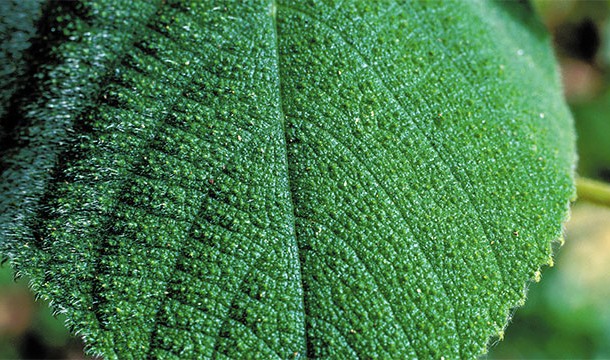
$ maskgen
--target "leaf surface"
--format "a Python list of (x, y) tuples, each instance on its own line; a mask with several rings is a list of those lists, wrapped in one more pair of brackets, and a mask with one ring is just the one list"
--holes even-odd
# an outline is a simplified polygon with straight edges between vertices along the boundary
[[(561, 99), (560, 87), (546, 34), (521, 4), (488, 2), (422, 3), (390, 1), (351, 1), (239, 1), (161, 2), (157, 8), (139, 3), (116, 13), (126, 16), (120, 20), (97, 4), (76, 13), (67, 34), (103, 34), (100, 45), (51, 49), (64, 55), (68, 62), (40, 70), (45, 74), (65, 68), (65, 78), (41, 77), (34, 85), (47, 96), (22, 115), (31, 126), (51, 116), (64, 116), (57, 129), (41, 131), (49, 139), (28, 155), (35, 166), (18, 167), (9, 153), (5, 175), (26, 178), (34, 171), (42, 175), (25, 206), (19, 200), (23, 191), (7, 191), (8, 214), (16, 220), (4, 232), (3, 247), (17, 270), (31, 278), (33, 288), (69, 317), (70, 326), (84, 337), (92, 351), (110, 358), (173, 357), (277, 357), (470, 358), (485, 352), (490, 336), (501, 336), (511, 308), (523, 302), (527, 281), (539, 277), (539, 267), (551, 260), (551, 242), (559, 237), (572, 189), (574, 150), (571, 117)], [(82, 65), (98, 69), (92, 76), (77, 63), (90, 56)], [(82, 87), (66, 87), (78, 80)]]

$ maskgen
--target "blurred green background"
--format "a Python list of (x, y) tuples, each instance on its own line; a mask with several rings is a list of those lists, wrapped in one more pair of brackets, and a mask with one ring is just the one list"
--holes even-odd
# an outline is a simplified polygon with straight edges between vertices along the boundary
[[(566, 226), (566, 244), (556, 250), (555, 267), (544, 269), (541, 283), (531, 283), (526, 304), (515, 312), (505, 333), (505, 338), (493, 344), (487, 359), (610, 359), (610, 210), (582, 202), (575, 202), (572, 215)], [(609, 1), (535, 0), (532, 4), (552, 34), (563, 77), (566, 98), (574, 113), (578, 137), (579, 162), (578, 174), (610, 183), (610, 5)], [(80, 340), (69, 335), (63, 325), (62, 316), (54, 317), (46, 304), (36, 301), (28, 289), (26, 279), (15, 282), (12, 270), (5, 263), (0, 269), (0, 359), (42, 359), (47, 358), (76, 359), (85, 358)], [(21, 26), (24, 36), (31, 36), (32, 25), (19, 20), (19, 11), (40, 12), (40, 0), (30, 1), (34, 6), (18, 7), (19, 1), (0, 0), (0, 11), (15, 12), (15, 17), (2, 17), (16, 22), (0, 24), (3, 45), (11, 41), (8, 36)], [(3, 79), (8, 71), (22, 71), (27, 65), (19, 56), (3, 50), (0, 73)], [(2, 87), (13, 86), (7, 82), (3, 82)]]

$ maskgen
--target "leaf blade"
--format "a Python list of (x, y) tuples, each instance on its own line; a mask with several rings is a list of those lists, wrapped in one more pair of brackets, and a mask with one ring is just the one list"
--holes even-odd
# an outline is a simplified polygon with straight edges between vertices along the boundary
[[(558, 236), (571, 190), (572, 139), (570, 117), (561, 101), (548, 47), (513, 6), (490, 4), (401, 4), (390, 1), (373, 4), (346, 2), (339, 5), (290, 3), (167, 4), (158, 20), (127, 55), (93, 111), (78, 119), (88, 125), (88, 133), (77, 138), (63, 175), (50, 186), (41, 214), (46, 223), (36, 224), (43, 243), (21, 258), (38, 257), (33, 283), (69, 313), (94, 350), (109, 357), (238, 356), (249, 353), (264, 357), (337, 356), (473, 357), (484, 352), (489, 335), (501, 334), (510, 308), (523, 300), (525, 283), (550, 256), (550, 240)], [(518, 44), (506, 36), (491, 36), (508, 28), (528, 39)], [(532, 56), (542, 57), (545, 65), (538, 67)]]
[[(548, 81), (549, 70), (530, 80), (533, 59), (514, 60), (526, 47), (540, 52), (540, 42), (516, 44), (508, 38), (500, 45), (493, 44), (496, 37), (480, 35), (503, 29), (506, 15), (503, 5), (455, 4), (424, 6), (409, 4), (389, 9), (385, 4), (351, 4), (338, 9), (294, 5), (296, 12), (286, 22), (286, 34), (297, 34), (292, 41), (309, 44), (297, 55), (294, 46), (286, 45), (286, 63), (294, 64), (283, 78), (316, 85), (311, 89), (294, 89), (284, 92), (297, 103), (287, 114), (298, 126), (295, 144), (314, 143), (309, 147), (296, 145), (289, 158), (304, 162), (311, 159), (306, 153), (316, 151), (329, 171), (309, 175), (307, 169), (317, 167), (309, 163), (291, 167), (296, 183), (297, 218), (304, 217), (313, 223), (334, 224), (333, 230), (345, 228), (353, 243), (351, 259), (362, 259), (381, 250), (366, 242), (384, 237), (397, 246), (410, 244), (422, 250), (389, 250), (385, 259), (395, 267), (403, 267), (395, 273), (416, 275), (400, 284), (403, 289), (392, 288), (394, 275), (389, 269), (358, 279), (372, 285), (374, 290), (362, 289), (342, 303), (357, 305), (363, 299), (387, 294), (372, 301), (378, 304), (390, 296), (388, 303), (417, 302), (418, 295), (433, 287), (423, 301), (426, 311), (411, 310), (417, 318), (415, 327), (408, 313), (399, 316), (408, 332), (419, 334), (412, 348), (432, 357), (451, 356), (468, 357), (484, 352), (488, 336), (502, 332), (509, 309), (523, 300), (524, 284), (550, 256), (549, 240), (560, 235), (559, 227), (536, 239), (536, 255), (521, 261), (512, 255), (532, 252), (528, 244), (539, 229), (526, 233), (522, 227), (537, 227), (536, 220), (522, 218), (520, 209), (511, 204), (515, 197), (536, 196), (528, 205), (542, 214), (548, 210), (535, 202), (545, 203), (550, 190), (530, 181), (529, 173), (552, 172), (565, 180), (552, 210), (561, 221), (572, 189), (565, 172), (573, 161), (569, 119), (565, 107), (545, 103), (555, 123), (544, 120), (565, 143), (550, 141), (545, 129), (535, 129), (541, 114), (533, 112), (531, 89), (558, 99), (557, 91), (540, 85)], [(372, 345), (354, 335), (354, 346), (372, 346), (357, 351), (368, 354), (393, 344), (381, 345), (384, 339), (399, 339), (402, 344), (410, 343), (407, 336), (376, 335)], [(344, 323), (343, 334), (359, 326), (371, 331), (376, 323), (365, 314)], [(376, 207), (350, 211), (363, 198), (369, 206), (379, 195), (387, 206), (400, 209), (393, 211)], [(338, 305), (327, 301), (329, 294), (319, 293), (314, 314), (326, 313)], [(508, 300), (496, 309), (484, 299), (487, 293), (502, 293)], [(321, 190), (315, 178), (327, 179), (332, 172), (341, 174), (333, 179), (337, 183)], [(460, 340), (429, 344), (445, 334), (468, 334)], [(433, 303), (439, 294), (454, 300), (453, 310)], [(363, 226), (355, 220), (375, 212), (388, 219), (374, 219)], [(539, 153), (519, 138), (527, 138), (538, 146), (537, 135), (547, 148)], [(301, 238), (313, 238), (317, 227), (302, 223), (303, 232)], [(551, 170), (543, 162), (560, 157), (563, 165)], [(480, 17), (495, 13), (493, 21), (470, 23), (466, 20)], [(508, 93), (519, 108), (513, 111), (501, 100)], [(316, 348), (337, 351), (331, 341), (321, 340)], [(415, 264), (432, 274), (439, 267), (441, 275), (420, 274), (410, 265)], [(410, 28), (394, 31), (393, 26), (415, 19)], [(337, 230), (323, 242), (331, 245), (341, 235)], [(434, 319), (436, 305), (445, 319)], [(324, 205), (328, 213), (341, 212), (336, 218), (324, 215)], [(504, 264), (506, 257), (524, 265)], [(320, 259), (334, 259), (333, 249)], [(375, 227), (374, 235), (366, 232), (366, 225)], [(478, 241), (471, 246), (459, 236)], [(390, 13), (394, 21), (379, 21)], [(360, 126), (368, 119), (370, 132)], [(359, 233), (368, 234), (362, 239), (352, 239)], [(510, 76), (519, 75), (519, 81), (510, 82)], [(512, 30), (525, 31), (518, 23)], [(358, 314), (357, 307), (344, 312)], [(325, 330), (319, 330), (319, 338), (325, 338)], [(342, 183), (353, 190), (340, 190)], [(306, 275), (305, 283), (316, 283)], [(400, 114), (387, 121), (388, 114)], [(362, 192), (349, 198), (348, 192)], [(478, 278), (488, 283), (478, 286)], [(484, 333), (475, 329), (495, 329)], [(399, 188), (408, 194), (395, 194)], [(375, 309), (373, 303), (362, 308)], [(367, 101), (376, 102), (366, 109)], [(454, 254), (448, 262), (442, 258)], [(467, 61), (476, 58), (475, 66)], [(501, 70), (511, 73), (498, 76)], [(414, 144), (410, 150), (404, 143)], [(383, 161), (375, 157), (383, 153)], [(371, 279), (380, 279), (381, 286)]]

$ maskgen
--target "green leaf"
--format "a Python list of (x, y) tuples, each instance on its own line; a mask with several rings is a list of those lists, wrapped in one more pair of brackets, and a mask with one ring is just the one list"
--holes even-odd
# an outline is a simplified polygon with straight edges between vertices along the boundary
[(4, 150), (7, 142), (5, 138), (10, 127), (5, 121), (10, 120), (10, 116), (6, 115), (10, 98), (22, 87), (21, 81), (29, 69), (29, 61), (24, 56), (31, 45), (30, 41), (36, 30), (34, 24), (40, 15), (41, 0), (20, 1), (14, 0), (0, 1), (0, 32), (3, 36), (0, 46), (0, 120), (0, 151)]
[(484, 353), (491, 337), (501, 336), (512, 308), (523, 302), (528, 281), (540, 277), (539, 266), (551, 262), (551, 242), (559, 237), (573, 191), (574, 138), (570, 116), (563, 101), (548, 38), (529, 10), (517, 3), (473, 2), (427, 3), (388, 1), (281, 1), (211, 1), (143, 3), (116, 2), (68, 5), (70, 17), (52, 20), (63, 33), (47, 51), (54, 61), (44, 65), (32, 84), (38, 101), (22, 101), (23, 147), (5, 156), (4, 186), (6, 212), (2, 244), (15, 269), (30, 277), (35, 291), (68, 317), (68, 325), (86, 340), (92, 353), (112, 358), (278, 357), (471, 358)]

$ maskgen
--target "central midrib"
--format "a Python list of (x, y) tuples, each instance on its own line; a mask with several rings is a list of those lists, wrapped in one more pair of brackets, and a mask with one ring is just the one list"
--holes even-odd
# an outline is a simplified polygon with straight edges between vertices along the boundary
[(288, 147), (286, 127), (286, 116), (285, 116), (281, 82), (281, 66), (279, 46), (279, 34), (277, 20), (278, 5), (276, 0), (271, 0), (269, 9), (273, 32), (274, 39), (275, 61), (275, 67), (276, 71), (275, 75), (276, 81), (274, 85), (277, 90), (277, 95), (279, 115), (282, 131), (282, 140), (284, 144), (284, 155), (283, 163), (286, 174), (287, 189), (285, 189), (291, 210), (292, 227), (293, 249), (293, 254), (297, 254), (296, 259), (298, 266), (298, 272), (296, 273), (299, 278), (303, 324), (302, 324), (304, 339), (303, 345), (306, 357), (310, 358), (314, 357), (309, 346), (309, 336), (306, 321), (306, 300), (304, 291), (303, 274), (303, 265), (300, 259), (300, 251), (297, 238), (295, 204), (292, 193), (292, 183), (288, 158)]

